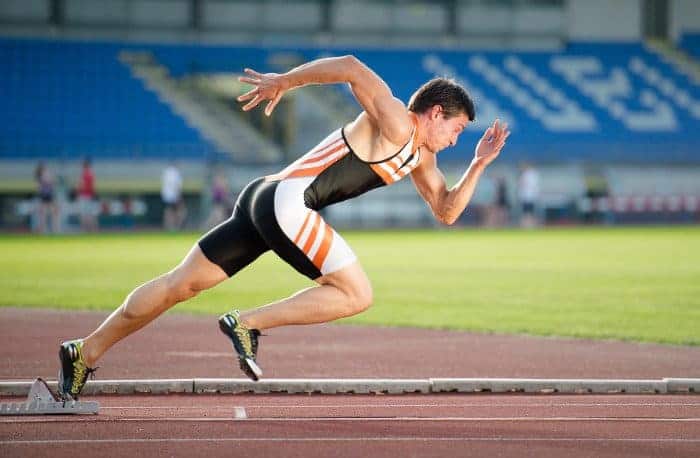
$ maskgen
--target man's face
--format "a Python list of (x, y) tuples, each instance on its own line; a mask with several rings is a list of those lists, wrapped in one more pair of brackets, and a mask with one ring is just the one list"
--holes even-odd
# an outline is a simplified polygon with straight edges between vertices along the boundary
[(429, 119), (426, 143), (427, 148), (436, 153), (448, 147), (456, 145), (459, 136), (466, 127), (469, 122), (469, 117), (463, 113), (447, 119), (440, 106), (436, 106), (431, 109)]

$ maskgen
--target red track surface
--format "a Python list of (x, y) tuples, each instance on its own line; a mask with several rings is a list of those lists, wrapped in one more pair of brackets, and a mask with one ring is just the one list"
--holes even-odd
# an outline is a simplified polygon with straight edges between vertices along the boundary
[(0, 453), (3, 457), (22, 456), (190, 456), (242, 456), (249, 453), (253, 456), (485, 456), (650, 457), (696, 457), (700, 455), (700, 396), (641, 396), (629, 395), (587, 396), (464, 395), (387, 395), (216, 395), (127, 396), (99, 397), (102, 406), (100, 416), (60, 417), (7, 417), (0, 419)]
[[(700, 347), (693, 347), (592, 340), (475, 334), (441, 330), (324, 325), (272, 328), (260, 341), (259, 361), (267, 378), (498, 378), (600, 378), (659, 379), (665, 377), (683, 377), (700, 378)], [(233, 360), (230, 342), (219, 333), (216, 317), (167, 314), (137, 333), (118, 343), (99, 363), (98, 379), (209, 378), (238, 378), (244, 377)], [(58, 367), (57, 352), (61, 341), (89, 334), (108, 314), (104, 312), (71, 312), (0, 308), (0, 379), (55, 379)]]
[[(304, 456), (396, 456), (614, 457), (700, 457), (700, 395), (614, 395), (600, 396), (445, 394), (441, 395), (223, 395), (97, 396), (102, 405), (100, 416), (60, 417), (0, 417), (0, 456), (129, 456)], [(440, 331), (339, 326), (315, 326), (274, 330), (262, 341), (261, 358), (266, 377), (400, 378), (459, 377), (621, 378), (700, 377), (700, 348), (627, 343), (482, 335)], [(231, 358), (229, 345), (217, 332), (214, 318), (169, 315), (118, 345), (101, 362), (100, 378), (241, 377)], [(53, 378), (57, 368), (56, 351), (60, 340), (87, 334), (106, 314), (0, 309), (0, 379)]]

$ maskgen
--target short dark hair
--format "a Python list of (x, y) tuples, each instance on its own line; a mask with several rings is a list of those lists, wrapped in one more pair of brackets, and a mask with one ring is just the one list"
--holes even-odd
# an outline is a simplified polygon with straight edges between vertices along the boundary
[(425, 83), (412, 95), (408, 105), (408, 109), (413, 112), (419, 114), (424, 113), (435, 105), (441, 105), (446, 118), (450, 118), (465, 113), (471, 122), (475, 119), (475, 109), (474, 104), (466, 89), (454, 80), (441, 77), (436, 77)]

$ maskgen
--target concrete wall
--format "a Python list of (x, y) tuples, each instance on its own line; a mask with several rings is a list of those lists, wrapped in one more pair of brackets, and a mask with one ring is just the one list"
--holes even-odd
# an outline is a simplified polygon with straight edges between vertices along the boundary
[(575, 41), (633, 41), (642, 39), (642, 0), (569, 0), (567, 5), (568, 27), (568, 39)]
[(496, 4), (495, 5), (472, 3), (465, 3), (458, 6), (457, 15), (457, 26), (459, 33), (469, 35), (480, 34), (491, 35), (506, 34), (510, 35), (519, 34), (541, 35), (545, 34), (556, 35), (564, 35), (566, 26), (566, 8), (538, 6), (514, 7)]
[(119, 0), (102, 0), (98, 2), (93, 0), (66, 0), (65, 20), (68, 25), (73, 24), (124, 24), (140, 26), (185, 27), (189, 21), (189, 3), (185, 0), (141, 0), (137, 1)]
[(49, 0), (2, 0), (0, 3), (0, 18), (9, 21), (17, 21), (44, 22), (48, 21), (50, 13)]
[(391, 30), (414, 31), (424, 32), (429, 31), (440, 33), (446, 30), (447, 26), (446, 10), (441, 5), (423, 1), (408, 2), (396, 9), (392, 4), (364, 0), (348, 2), (335, 2), (331, 12), (331, 20), (333, 28), (340, 31), (361, 31), (382, 32)]
[[(451, 11), (445, 3), (427, 0), (409, 0), (398, 2), (375, 0), (334, 1), (329, 12), (330, 26), (334, 34), (361, 37), (375, 34), (391, 37), (395, 35), (416, 35), (424, 38), (448, 35), (454, 25), (459, 37), (540, 37), (545, 36), (564, 37), (566, 22), (565, 8), (558, 6), (489, 3), (461, 0), (456, 3), (456, 18), (450, 18)], [(201, 27), (206, 32), (253, 32), (259, 34), (265, 32), (305, 31), (309, 33), (319, 33), (324, 25), (324, 0), (203, 0), (201, 14)], [(93, 25), (99, 27), (108, 24), (124, 30), (147, 31), (150, 25), (164, 33), (169, 29), (187, 28), (190, 24), (190, 0), (64, 0), (66, 28)], [(49, 21), (51, 0), (0, 0), (0, 22), (36, 24)]]
[[(521, 46), (529, 40), (632, 41), (642, 39), (642, 0), (566, 0), (563, 6), (555, 5), (457, 0), (454, 19), (444, 3), (426, 0), (406, 0), (397, 3), (371, 0), (335, 1), (330, 10), (330, 25), (333, 31), (328, 40), (343, 37), (361, 39), (366, 37), (369, 42), (413, 37), (429, 46), (446, 37), (451, 24), (456, 27), (457, 37), (449, 42), (458, 45), (479, 39), (478, 45), (485, 46), (490, 42), (510, 46)], [(242, 33), (264, 38), (261, 34), (273, 31), (283, 35), (290, 31), (305, 33), (311, 38), (320, 32), (323, 25), (324, 8), (321, 0), (203, 0), (200, 38), (213, 33), (231, 37)], [(190, 26), (190, 0), (64, 0), (66, 31), (73, 25), (94, 25), (94, 32), (99, 34), (103, 24), (115, 25), (130, 33), (178, 34)], [(24, 24), (28, 27), (49, 21), (51, 0), (0, 0), (0, 22), (14, 26)], [(700, 0), (671, 0), (670, 26), (672, 38), (676, 38), (684, 31), (700, 31)]]
[(674, 40), (679, 40), (682, 34), (690, 32), (695, 33), (700, 33), (700, 1), (696, 0), (671, 0), (670, 22), (669, 27), (671, 36), (670, 38)]

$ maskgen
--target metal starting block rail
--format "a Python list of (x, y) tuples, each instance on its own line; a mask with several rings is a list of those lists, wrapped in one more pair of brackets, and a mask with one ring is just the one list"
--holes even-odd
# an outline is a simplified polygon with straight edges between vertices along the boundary
[(0, 403), (0, 415), (7, 416), (25, 415), (66, 414), (97, 414), (99, 410), (99, 403), (94, 401), (63, 401), (56, 398), (53, 394), (44, 380), (40, 378), (36, 378), (32, 384), (26, 402), (22, 403)]

